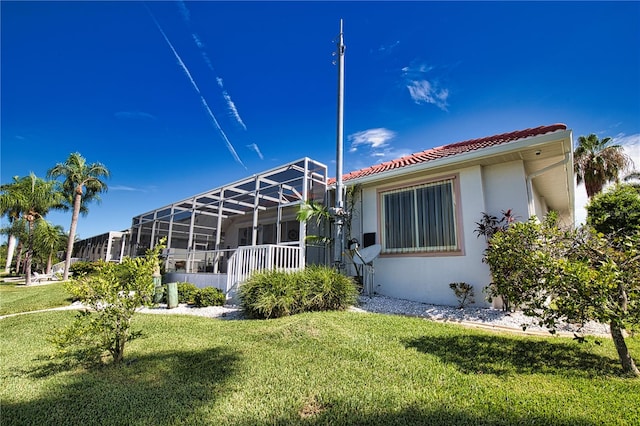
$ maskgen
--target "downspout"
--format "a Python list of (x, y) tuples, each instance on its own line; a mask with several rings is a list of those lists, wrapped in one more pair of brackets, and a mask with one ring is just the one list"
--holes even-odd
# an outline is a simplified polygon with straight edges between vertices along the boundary
[(571, 157), (571, 153), (566, 153), (564, 159), (558, 162), (548, 166), (531, 174), (527, 176), (526, 181), (529, 217), (535, 215), (535, 209), (533, 193), (532, 180), (558, 167), (565, 165), (570, 161)]

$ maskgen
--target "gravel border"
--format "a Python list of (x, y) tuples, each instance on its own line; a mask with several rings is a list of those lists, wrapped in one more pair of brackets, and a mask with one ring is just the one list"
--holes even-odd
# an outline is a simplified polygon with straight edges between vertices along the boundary
[[(528, 317), (520, 312), (508, 313), (498, 309), (488, 308), (469, 308), (459, 309), (455, 307), (435, 305), (375, 295), (371, 297), (360, 296), (358, 306), (350, 307), (350, 311), (360, 312), (379, 313), (410, 316), (445, 322), (454, 322), (471, 326), (522, 332), (525, 324), (527, 333), (550, 335), (548, 329), (537, 325), (535, 318)], [(156, 307), (139, 309), (139, 312), (153, 314), (182, 314), (230, 320), (240, 320), (244, 318), (241, 307), (234, 305), (217, 306), (197, 308), (182, 303), (177, 308), (167, 309), (167, 304), (161, 304)], [(582, 327), (569, 324), (559, 324), (558, 329), (558, 334), (582, 334), (602, 336), (609, 336), (608, 325), (591, 322)]]

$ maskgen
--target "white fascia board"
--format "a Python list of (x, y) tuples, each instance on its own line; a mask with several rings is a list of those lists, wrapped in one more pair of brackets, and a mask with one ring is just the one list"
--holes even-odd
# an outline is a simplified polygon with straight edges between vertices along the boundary
[[(561, 130), (550, 133), (522, 139), (491, 147), (426, 162), (390, 170), (386, 172), (378, 173), (360, 178), (350, 179), (344, 183), (348, 186), (359, 183), (365, 184), (424, 170), (454, 165), (458, 163), (462, 163), (494, 156), (501, 155), (521, 150), (525, 148), (532, 148), (556, 140), (563, 140), (563, 148), (570, 150), (564, 152), (572, 152), (571, 144), (566, 148), (564, 141), (571, 141), (571, 130)], [(335, 184), (330, 187), (335, 190)]]

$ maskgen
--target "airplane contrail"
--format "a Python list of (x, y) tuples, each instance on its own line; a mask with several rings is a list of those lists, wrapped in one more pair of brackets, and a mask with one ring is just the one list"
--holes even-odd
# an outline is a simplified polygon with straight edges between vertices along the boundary
[(220, 133), (226, 144), (228, 149), (236, 161), (246, 169), (247, 168), (242, 161), (220, 125), (218, 121), (208, 105), (198, 86), (192, 76), (187, 67), (170, 41), (157, 20), (145, 4), (147, 10), (154, 22), (160, 32), (170, 48), (179, 64), (182, 68), (200, 98), (202, 104), (212, 120), (215, 126)]
[[(196, 32), (192, 32), (191, 35), (195, 44), (198, 48), (204, 61), (210, 70), (214, 73), (217, 82), (222, 92), (223, 97), (226, 102), (231, 114), (234, 118), (244, 129), (246, 132), (247, 128), (240, 115), (235, 104), (232, 100), (226, 89), (224, 88), (223, 81), (216, 73), (212, 63), (205, 50), (205, 46)], [(188, 27), (190, 24), (190, 13), (184, 1), (178, 1), (177, 3), (184, 20)]]

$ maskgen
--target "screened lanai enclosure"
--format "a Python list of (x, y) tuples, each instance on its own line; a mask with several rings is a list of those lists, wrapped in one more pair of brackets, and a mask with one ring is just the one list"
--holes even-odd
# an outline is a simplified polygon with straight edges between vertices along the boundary
[(216, 286), (228, 294), (253, 271), (274, 268), (291, 270), (303, 268), (307, 260), (316, 263), (325, 262), (326, 251), (322, 248), (305, 247), (306, 226), (296, 220), (299, 205), (308, 200), (325, 201), (327, 186), (327, 166), (307, 157), (275, 168), (199, 194), (140, 215), (133, 218), (130, 234), (129, 257), (142, 255), (166, 237), (166, 248), (164, 252), (166, 273), (164, 281), (188, 281), (200, 286)]

